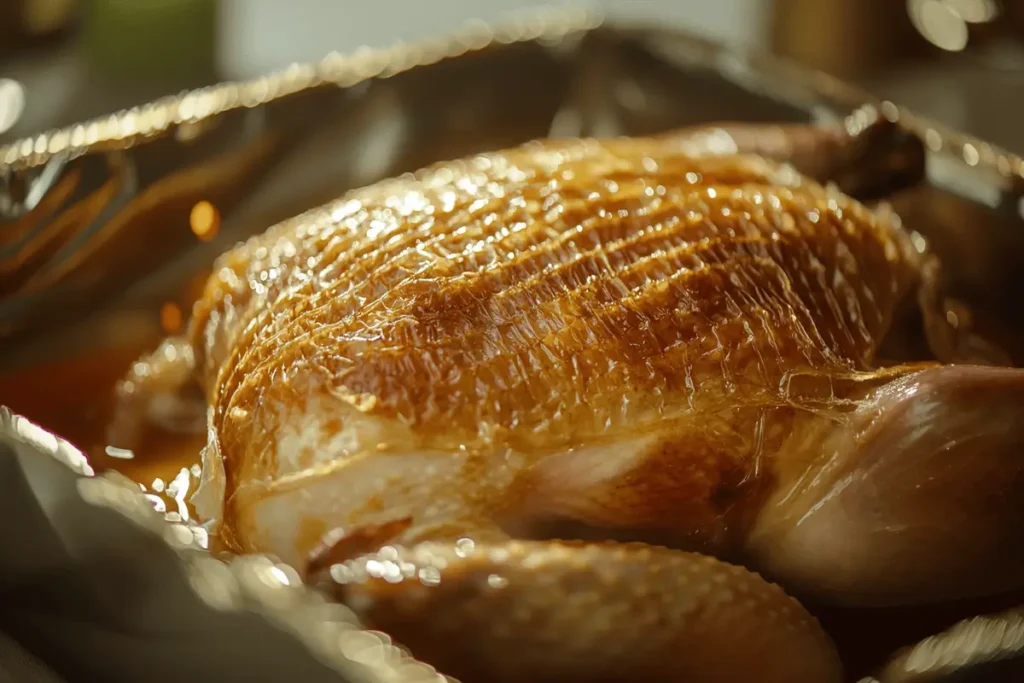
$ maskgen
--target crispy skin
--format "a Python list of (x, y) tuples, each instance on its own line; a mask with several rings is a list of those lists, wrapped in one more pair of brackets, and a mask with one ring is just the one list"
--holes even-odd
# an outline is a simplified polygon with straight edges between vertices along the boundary
[[(537, 143), (447, 164), (356, 191), (325, 207), (280, 225), (221, 257), (193, 317), (191, 337), (210, 405), (211, 454), (224, 473), (224, 538), (238, 550), (272, 550), (296, 562), (336, 526), (379, 525), (410, 516), (415, 520), (403, 539), (434, 537), (461, 526), (496, 523), (528, 535), (538, 520), (565, 518), (698, 549), (724, 551), (741, 537), (766, 490), (773, 466), (764, 466), (805, 411), (839, 410), (879, 380), (872, 372), (873, 357), (897, 303), (917, 281), (917, 255), (890, 215), (877, 212), (761, 157), (710, 154), (705, 140), (661, 138)], [(266, 530), (275, 511), (256, 512), (269, 493), (307, 488), (306, 496), (326, 496), (333, 476), (344, 476), (352, 500), (330, 511), (308, 509), (275, 534)]]
[[(367, 606), (363, 616), (398, 639), (415, 654), (429, 654), (431, 663), (462, 681), (561, 683), (635, 683), (639, 681), (680, 681), (704, 683), (831, 683), (840, 681), (840, 667), (831, 644), (816, 621), (791, 597), (744, 569), (708, 557), (638, 544), (512, 542), (496, 545), (463, 543), (456, 547), (426, 542), (413, 549), (394, 549), (349, 561), (337, 572), (349, 603)], [(429, 577), (425, 583), (411, 577), (383, 579), (373, 566), (397, 561)]]
[(402, 421), (422, 448), (474, 447), (499, 442), (534, 451), (560, 448), (727, 406), (795, 403), (832, 398), (830, 380), (869, 369), (894, 307), (916, 278), (914, 254), (887, 218), (761, 158), (702, 156), (687, 145), (640, 139), (543, 143), (438, 166), (417, 175), (372, 186), (275, 228), (222, 257), (191, 326), (228, 471), (243, 471), (257, 462), (273, 470), (274, 452), (249, 453), (266, 447), (267, 405), (304, 402), (314, 382), (367, 415)]

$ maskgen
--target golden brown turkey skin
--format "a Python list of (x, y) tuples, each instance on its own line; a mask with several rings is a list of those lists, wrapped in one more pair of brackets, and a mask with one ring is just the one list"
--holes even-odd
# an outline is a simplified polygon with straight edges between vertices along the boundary
[[(299, 408), (320, 390), (358, 415), (393, 422), (409, 446), (433, 451), (509, 449), (524, 458), (520, 471), (543, 465), (544, 455), (664, 430), (670, 435), (648, 448), (685, 461), (688, 453), (669, 453), (680, 439), (704, 464), (686, 475), (681, 496), (695, 508), (749, 480), (759, 459), (750, 440), (756, 423), (766, 421), (761, 439), (778, 440), (795, 404), (827, 402), (838, 379), (868, 368), (895, 305), (915, 280), (914, 256), (901, 232), (856, 203), (758, 158), (690, 156), (659, 141), (627, 140), (536, 145), (433, 169), (416, 178), (389, 182), (352, 194), (333, 206), (271, 231), (223, 258), (194, 319), (196, 347), (208, 346), (203, 363), (229, 484), (274, 479), (281, 455), (274, 452), (275, 405)], [(484, 457), (467, 459), (459, 476), (475, 479), (474, 467), (491, 468)], [(320, 425), (325, 440), (344, 427), (341, 413), (335, 424)], [(712, 422), (727, 410), (719, 433)]]
[[(657, 138), (544, 142), (446, 164), (365, 188), (278, 226), (221, 257), (194, 314), (190, 338), (167, 347), (194, 362), (210, 408), (200, 512), (218, 520), (221, 538), (235, 552), (272, 552), (314, 574), (331, 573), (344, 596), (375, 623), (428, 643), (488, 648), (517, 633), (524, 653), (560, 647), (608, 673), (630, 661), (652, 675), (724, 681), (755, 670), (760, 680), (836, 680), (839, 668), (828, 642), (801, 609), (755, 575), (697, 554), (595, 542), (601, 539), (643, 540), (745, 561), (798, 591), (840, 601), (886, 603), (956, 597), (1012, 585), (1021, 560), (994, 553), (1020, 519), (1020, 429), (1006, 420), (1024, 389), (1015, 370), (916, 364), (877, 369), (876, 353), (902, 301), (919, 293), (925, 261), (895, 218), (761, 157), (722, 152), (705, 133)], [(649, 621), (670, 643), (647, 658), (631, 658), (608, 646)], [(566, 604), (570, 621), (600, 614), (604, 627), (554, 636), (559, 598), (573, 585), (584, 593)], [(440, 630), (417, 630), (428, 613), (463, 594), (462, 621)], [(492, 632), (478, 622), (504, 599), (520, 606), (519, 616)], [(568, 535), (596, 541), (583, 547), (509, 541)], [(604, 590), (571, 576), (594, 563), (605, 564)], [(944, 503), (950, 526), (937, 530), (917, 513)], [(977, 455), (972, 480), (934, 475)], [(932, 341), (951, 334), (937, 311), (925, 311)], [(568, 681), (565, 661), (531, 675)], [(736, 618), (755, 627), (751, 636), (735, 642)], [(461, 553), (466, 537), (488, 551), (483, 555)], [(955, 560), (966, 551), (980, 558), (973, 568)], [(982, 454), (967, 434), (987, 432)], [(848, 542), (828, 538), (834, 527)]]

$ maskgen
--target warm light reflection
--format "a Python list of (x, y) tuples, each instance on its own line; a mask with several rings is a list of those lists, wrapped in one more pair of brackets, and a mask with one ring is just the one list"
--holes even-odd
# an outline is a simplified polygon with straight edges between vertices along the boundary
[(963, 147), (963, 160), (970, 166), (976, 166), (980, 160), (980, 154), (977, 148), (971, 144), (965, 144)]
[(163, 331), (170, 334), (178, 332), (181, 328), (183, 323), (183, 315), (179, 306), (172, 302), (167, 302), (162, 306), (160, 317)]
[(125, 460), (129, 460), (135, 458), (133, 450), (120, 448), (108, 444), (105, 449), (106, 455), (113, 458)]
[(203, 241), (208, 241), (214, 238), (218, 232), (220, 221), (220, 213), (209, 201), (203, 200), (196, 203), (191, 210), (189, 219), (191, 229), (197, 238)]
[(907, 0), (907, 10), (914, 25), (924, 38), (939, 48), (950, 51), (960, 51), (966, 47), (969, 37), (968, 24), (977, 24), (991, 22), (999, 16), (999, 8), (995, 0)]
[(997, 18), (999, 14), (999, 7), (995, 0), (946, 0), (946, 4), (964, 21), (970, 23), (987, 23)]
[(173, 518), (169, 517), (169, 521), (188, 521), (190, 517), (187, 505), (187, 499), (191, 482), (190, 471), (188, 468), (182, 468), (171, 482), (167, 485), (166, 492), (167, 496), (175, 501), (177, 508), (177, 516)]
[(0, 78), (0, 135), (12, 128), (20, 120), (25, 104), (25, 95), (23, 86), (18, 82), (11, 79)]
[(960, 51), (966, 47), (968, 39), (968, 32), (967, 25), (964, 21), (952, 8), (949, 4), (940, 0), (908, 0), (908, 12), (913, 23), (922, 36), (934, 45), (948, 51)]

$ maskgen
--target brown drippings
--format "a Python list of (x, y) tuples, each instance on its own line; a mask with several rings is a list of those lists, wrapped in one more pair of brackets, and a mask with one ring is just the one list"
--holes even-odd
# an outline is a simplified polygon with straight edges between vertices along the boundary
[[(96, 350), (57, 361), (24, 368), (0, 377), (0, 404), (69, 440), (84, 452), (97, 472), (113, 470), (144, 486), (146, 491), (162, 501), (167, 512), (180, 512), (181, 506), (191, 517), (191, 508), (183, 501), (196, 485), (200, 450), (205, 440), (205, 434), (175, 434), (148, 427), (139, 446), (128, 452), (117, 449), (118, 444), (108, 444), (105, 433), (113, 412), (114, 386), (134, 361), (154, 343), (141, 344)], [(177, 477), (178, 484), (171, 486)]]

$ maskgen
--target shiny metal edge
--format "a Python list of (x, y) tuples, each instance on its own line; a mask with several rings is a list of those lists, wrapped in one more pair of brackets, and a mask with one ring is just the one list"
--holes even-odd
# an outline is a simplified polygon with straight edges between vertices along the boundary
[(894, 102), (877, 97), (866, 90), (831, 75), (764, 52), (739, 50), (699, 36), (687, 35), (685, 42), (678, 40), (683, 32), (676, 29), (653, 29), (641, 26), (628, 27), (619, 25), (619, 29), (648, 34), (647, 44), (662, 57), (710, 65), (724, 76), (768, 97), (803, 104), (810, 111), (834, 121), (836, 109), (854, 110), (866, 105), (874, 105), (885, 117), (921, 137), (932, 155), (947, 155), (975, 170), (1018, 183), (1024, 180), (1024, 157), (970, 134), (957, 130)]
[(283, 69), (249, 81), (226, 82), (164, 98), (90, 121), (15, 141), (0, 148), (0, 177), (7, 173), (43, 166), (56, 157), (74, 158), (97, 150), (124, 149), (153, 138), (171, 134), (183, 126), (199, 126), (210, 118), (235, 110), (259, 107), (301, 92), (326, 87), (351, 87), (368, 80), (383, 78), (498, 45), (535, 41), (557, 41), (573, 34), (591, 30), (603, 24), (603, 13), (593, 8), (549, 7), (532, 9), (510, 14), (496, 22), (470, 21), (449, 33), (432, 38), (398, 43), (386, 48), (360, 48), (350, 54), (331, 53), (317, 63), (293, 64)]
[[(151, 139), (173, 133), (181, 127), (200, 127), (206, 120), (233, 110), (255, 108), (304, 91), (327, 87), (350, 87), (366, 81), (393, 76), (410, 70), (499, 45), (536, 41), (557, 41), (574, 34), (588, 33), (604, 24), (604, 15), (597, 7), (532, 7), (495, 22), (471, 21), (449, 33), (420, 40), (400, 42), (386, 48), (361, 48), (349, 54), (331, 53), (317, 63), (294, 64), (250, 81), (225, 82), (164, 98), (100, 118), (28, 137), (0, 147), (0, 175), (44, 166), (55, 158), (71, 159), (97, 150), (124, 149)], [(1018, 182), (1024, 180), (1024, 158), (971, 134), (961, 132), (892, 102), (882, 100), (861, 89), (832, 76), (762, 52), (739, 50), (676, 28), (656, 28), (647, 23), (614, 21), (614, 29), (624, 33), (644, 33), (660, 41), (669, 51), (682, 50), (687, 61), (706, 64), (738, 82), (758, 82), (764, 94), (813, 93), (823, 100), (855, 108), (867, 103), (877, 104), (885, 115), (921, 136), (931, 152), (950, 154), (970, 167)]]
[(294, 570), (269, 556), (253, 555), (225, 560), (215, 558), (205, 550), (202, 531), (186, 523), (171, 523), (159, 514), (138, 485), (115, 472), (96, 476), (84, 454), (74, 445), (0, 405), (0, 442), (12, 446), (20, 456), (50, 458), (65, 468), (76, 480), (74, 489), (84, 503), (115, 512), (123, 520), (163, 544), (168, 561), (177, 564), (193, 594), (189, 597), (217, 612), (246, 613), (264, 621), (301, 643), (314, 658), (340, 675), (339, 683), (409, 683), (455, 681), (407, 654), (385, 634), (363, 628), (353, 613), (342, 605), (331, 602), (304, 585)]
[[(882, 683), (969, 683), (977, 673), (978, 679), (983, 681), (1014, 680), (1024, 671), (1024, 606), (995, 614), (978, 616), (960, 621), (939, 634), (929, 637), (895, 654), (876, 676), (873, 682)], [(1007, 665), (997, 679), (992, 670), (1001, 665)]]

